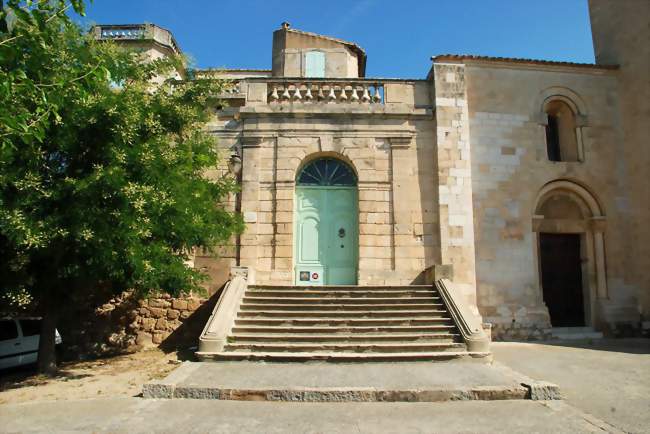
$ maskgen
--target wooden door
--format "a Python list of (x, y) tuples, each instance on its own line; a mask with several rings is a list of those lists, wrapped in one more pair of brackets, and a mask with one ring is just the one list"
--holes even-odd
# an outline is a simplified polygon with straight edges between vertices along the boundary
[(351, 285), (356, 284), (358, 248), (357, 188), (335, 187), (298, 187), (296, 191), (295, 234), (295, 284), (300, 285)]
[(581, 259), (580, 234), (560, 234), (540, 233), (540, 252), (543, 295), (544, 301), (548, 308), (552, 325), (558, 327), (584, 326), (585, 322)]

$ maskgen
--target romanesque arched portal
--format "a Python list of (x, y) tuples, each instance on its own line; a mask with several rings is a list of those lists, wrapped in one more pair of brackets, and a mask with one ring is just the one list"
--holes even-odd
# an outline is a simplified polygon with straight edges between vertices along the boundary
[(552, 325), (564, 327), (592, 325), (597, 324), (596, 300), (607, 296), (605, 268), (603, 232), (605, 228), (605, 219), (600, 204), (587, 189), (576, 183), (565, 179), (547, 183), (540, 192), (536, 201), (533, 228), (537, 237), (536, 250), (539, 261), (540, 286), (542, 290), (544, 301), (549, 310)]

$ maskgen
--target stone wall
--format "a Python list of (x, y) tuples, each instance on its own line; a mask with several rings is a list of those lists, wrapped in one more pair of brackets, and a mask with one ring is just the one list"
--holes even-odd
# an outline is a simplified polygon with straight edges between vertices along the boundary
[(624, 175), (626, 184), (631, 187), (628, 205), (631, 212), (625, 224), (630, 237), (636, 241), (627, 247), (628, 254), (626, 258), (626, 280), (636, 286), (640, 312), (646, 321), (650, 320), (650, 251), (650, 205), (650, 190), (647, 186), (648, 170), (650, 166), (650, 150), (648, 145), (650, 110), (650, 82), (648, 75), (650, 68), (650, 27), (647, 20), (650, 15), (650, 3), (646, 0), (589, 0), (589, 5), (593, 39), (597, 63), (621, 65), (617, 75), (619, 87), (620, 120), (623, 130), (623, 140), (618, 144), (620, 165), (624, 165)]
[[(251, 267), (256, 283), (293, 284), (295, 178), (303, 165), (315, 158), (328, 156), (339, 158), (349, 163), (358, 174), (359, 206), (359, 284), (408, 284), (422, 281), (424, 269), (440, 262), (435, 160), (435, 137), (433, 113), (430, 107), (430, 90), (426, 81), (393, 81), (384, 84), (384, 103), (367, 108), (359, 104), (337, 103), (266, 102), (267, 83), (249, 83), (246, 106), (239, 109), (239, 121), (220, 115), (215, 116), (209, 127), (220, 140), (220, 146), (240, 146), (243, 159), (241, 208), (246, 224), (246, 231), (241, 237), (241, 265)], [(240, 135), (233, 140), (235, 131)]]
[(440, 247), (441, 256), (440, 263), (453, 265), (453, 280), (457, 288), (461, 289), (471, 307), (476, 307), (476, 282), (474, 236), (472, 198), (472, 177), (468, 109), (468, 96), (466, 92), (466, 73), (464, 65), (454, 64), (435, 64), (433, 68), (434, 99), (436, 118), (437, 181), (438, 192)]
[[(127, 326), (126, 331), (128, 334), (136, 336), (135, 344), (141, 346), (159, 345), (164, 341), (188, 319), (201, 305), (206, 299), (189, 296), (191, 297), (183, 298), (173, 298), (167, 294), (157, 297), (138, 301), (139, 307), (136, 311), (137, 314), (131, 323)], [(112, 305), (105, 305), (100, 308), (100, 314), (105, 309)]]
[[(556, 66), (519, 66), (477, 61), (466, 64), (470, 127), (478, 304), (485, 321), (495, 324), (495, 335), (512, 333), (521, 334), (521, 329), (539, 330), (541, 334), (550, 325), (540, 283), (537, 232), (583, 233), (584, 251), (583, 275), (588, 317), (587, 324), (603, 329), (616, 323), (637, 320), (637, 284), (628, 273), (635, 241), (628, 232), (627, 221), (638, 218), (631, 204), (635, 193), (644, 186), (628, 183), (619, 118), (618, 85), (615, 70)], [(584, 162), (552, 162), (547, 158), (543, 110), (544, 101), (557, 95), (571, 101), (576, 107), (578, 119), (577, 134), (583, 148)], [(555, 221), (545, 224), (544, 217), (536, 214), (545, 188), (555, 182), (571, 184), (585, 192), (585, 203), (591, 200), (598, 210), (583, 221)]]
[(200, 333), (205, 324), (220, 293), (219, 291), (209, 298), (195, 295), (190, 295), (174, 298), (166, 293), (140, 300), (135, 299), (130, 292), (125, 292), (104, 302), (97, 302), (98, 296), (85, 304), (76, 303), (65, 317), (61, 318), (58, 327), (64, 342), (64, 354), (66, 358), (86, 357), (136, 351), (153, 346), (158, 346), (167, 351), (175, 351), (197, 346)]

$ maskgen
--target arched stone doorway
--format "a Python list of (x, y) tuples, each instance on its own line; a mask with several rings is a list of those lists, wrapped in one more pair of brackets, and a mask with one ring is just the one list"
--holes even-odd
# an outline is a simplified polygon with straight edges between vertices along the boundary
[(357, 283), (358, 256), (358, 202), (357, 177), (353, 169), (343, 161), (327, 156), (310, 161), (298, 171), (296, 182), (294, 221), (294, 258), (295, 271), (294, 280), (297, 285), (353, 285)]
[(605, 219), (601, 208), (594, 196), (583, 187), (571, 181), (561, 180), (549, 183), (540, 191), (536, 203), (533, 227), (536, 237), (536, 253), (538, 260), (540, 286), (544, 301), (549, 311), (552, 326), (557, 327), (592, 326), (597, 325), (597, 298), (607, 298), (603, 232), (605, 228)]

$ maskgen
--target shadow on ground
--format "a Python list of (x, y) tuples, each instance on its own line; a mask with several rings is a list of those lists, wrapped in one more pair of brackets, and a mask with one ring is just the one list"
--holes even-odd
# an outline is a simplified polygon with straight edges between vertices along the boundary
[(90, 374), (82, 374), (73, 372), (69, 370), (64, 366), (55, 375), (50, 376), (39, 374), (36, 370), (36, 365), (32, 366), (24, 366), (0, 371), (0, 392), (24, 387), (39, 386), (55, 381), (71, 381), (78, 380), (93, 376)]
[(632, 354), (650, 354), (650, 339), (646, 338), (603, 338), (601, 339), (567, 340), (537, 341), (533, 341), (521, 342), (542, 345), (546, 345), (550, 346), (592, 350)]
[(159, 345), (159, 348), (166, 353), (176, 352), (178, 359), (182, 361), (196, 361), (194, 353), (198, 349), (199, 338), (224, 288), (221, 287), (189, 317)]

